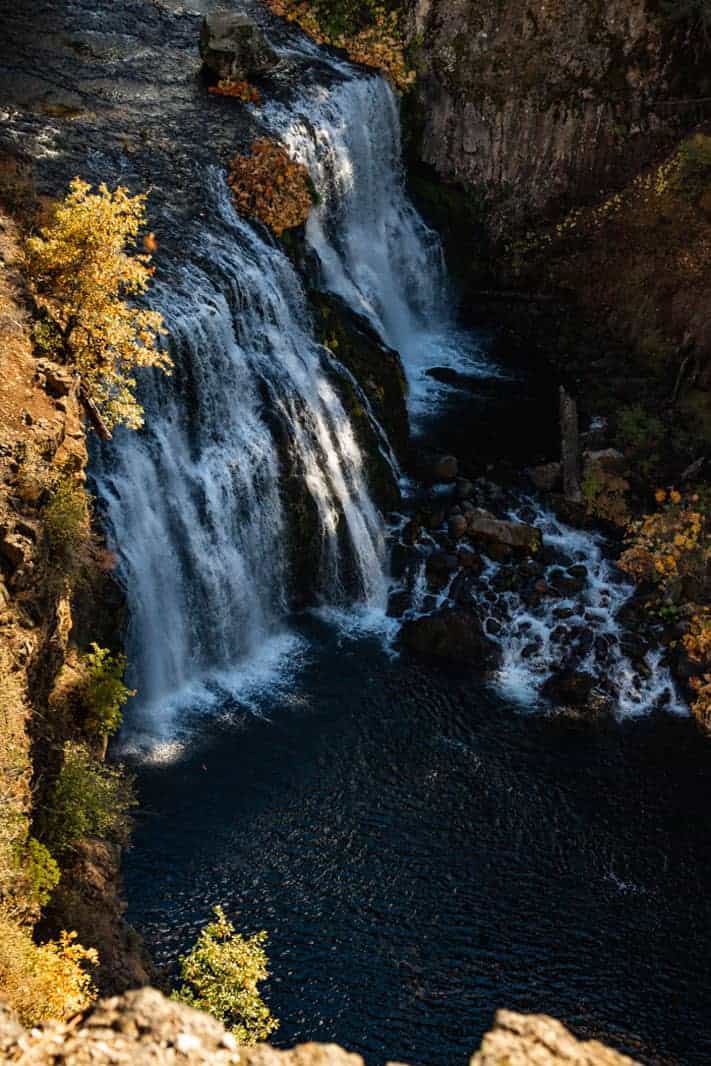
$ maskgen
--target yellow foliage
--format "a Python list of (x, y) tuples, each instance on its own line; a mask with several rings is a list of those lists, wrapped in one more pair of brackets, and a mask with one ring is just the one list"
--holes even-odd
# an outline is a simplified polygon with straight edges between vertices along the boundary
[(378, 69), (401, 91), (408, 89), (415, 81), (416, 73), (408, 68), (404, 53), (404, 43), (397, 12), (387, 11), (382, 7), (375, 7), (372, 12), (372, 23), (353, 33), (332, 35), (325, 29), (317, 13), (316, 5), (305, 0), (265, 0), (274, 13), (296, 23), (318, 43), (343, 48), (352, 61)]
[(674, 578), (702, 576), (711, 557), (711, 552), (705, 514), (697, 508), (698, 497), (685, 498), (675, 488), (667, 492), (659, 488), (654, 496), (662, 509), (630, 525), (628, 537), (629, 546), (619, 560), (619, 566), (637, 581), (652, 581), (666, 591)]
[(250, 155), (233, 157), (229, 167), (228, 183), (232, 191), (237, 209), (245, 216), (258, 218), (271, 227), (278, 236), (285, 230), (301, 225), (307, 219), (312, 203), (308, 171), (304, 165), (293, 160), (282, 146), (266, 138), (259, 138), (253, 143)]
[(145, 195), (131, 196), (123, 186), (111, 191), (103, 183), (95, 194), (87, 183), (76, 177), (71, 183), (67, 196), (55, 209), (51, 222), (26, 241), (26, 265), (38, 308), (49, 318), (59, 337), (64, 360), (79, 370), (84, 384), (110, 429), (122, 422), (131, 428), (141, 427), (143, 411), (134, 394), (136, 383), (132, 373), (136, 367), (157, 367), (167, 372), (171, 364), (168, 354), (157, 347), (157, 334), (164, 332), (160, 313), (134, 307), (127, 299), (145, 292), (153, 272), (148, 254), (131, 253), (126, 247), (134, 245), (145, 219)]
[(29, 932), (0, 913), (0, 995), (26, 1026), (32, 1026), (51, 1019), (64, 1020), (84, 1009), (96, 999), (97, 993), (90, 976), (84, 968), (85, 964), (94, 965), (99, 961), (95, 949), (88, 949), (76, 942), (76, 933), (63, 931), (58, 940), (36, 945)]

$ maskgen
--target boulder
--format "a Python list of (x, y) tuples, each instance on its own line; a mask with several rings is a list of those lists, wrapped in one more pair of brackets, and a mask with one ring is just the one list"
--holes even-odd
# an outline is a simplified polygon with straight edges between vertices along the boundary
[(0, 553), (14, 571), (28, 563), (32, 556), (32, 545), (26, 538), (15, 532), (0, 529)]
[(417, 653), (450, 662), (488, 668), (496, 666), (500, 657), (498, 646), (485, 635), (481, 620), (473, 611), (463, 608), (448, 608), (437, 613), (406, 621), (401, 630), (401, 641), (406, 648)]
[(542, 538), (540, 530), (533, 526), (508, 520), (497, 519), (488, 511), (478, 508), (466, 513), (468, 535), (475, 540), (504, 549), (508, 552), (516, 552), (526, 554), (536, 554), (542, 548)]
[(264, 73), (276, 65), (278, 58), (261, 31), (253, 20), (241, 12), (219, 10), (204, 17), (200, 37), (200, 52), (204, 65), (217, 79), (246, 80), (251, 76)]
[(578, 707), (585, 706), (590, 700), (591, 694), (596, 682), (593, 675), (580, 671), (567, 671), (563, 670), (551, 675), (543, 685), (541, 692), (545, 698), (558, 705)]
[(467, 521), (465, 516), (460, 514), (456, 514), (454, 515), (450, 515), (448, 526), (450, 536), (456, 540), (458, 540), (466, 534), (467, 530)]
[(549, 492), (560, 488), (562, 481), (562, 467), (560, 462), (552, 462), (528, 468), (526, 472), (538, 490)]
[(432, 477), (437, 481), (452, 481), (457, 477), (458, 471), (458, 462), (455, 456), (449, 455), (444, 455), (435, 460), (432, 467)]

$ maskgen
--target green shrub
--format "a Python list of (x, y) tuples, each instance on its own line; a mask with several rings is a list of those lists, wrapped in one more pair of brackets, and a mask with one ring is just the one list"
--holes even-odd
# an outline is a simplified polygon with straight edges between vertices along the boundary
[(29, 893), (33, 901), (37, 903), (39, 907), (43, 907), (49, 902), (53, 890), (60, 880), (60, 872), (58, 864), (46, 847), (34, 837), (30, 836), (26, 845), (23, 864), (29, 887)]
[(83, 485), (70, 475), (63, 475), (54, 486), (43, 513), (45, 528), (50, 547), (63, 561), (80, 560), (88, 550), (91, 535), (89, 497)]
[(79, 695), (86, 712), (86, 724), (88, 729), (101, 736), (109, 736), (114, 734), (120, 726), (122, 717), (122, 707), (135, 692), (127, 687), (122, 681), (126, 665), (126, 657), (121, 654), (112, 655), (109, 650), (92, 643), (92, 650), (83, 657), (84, 674), (79, 690)]
[(263, 930), (248, 938), (237, 932), (220, 907), (214, 909), (215, 919), (204, 928), (191, 952), (180, 959), (181, 987), (173, 993), (173, 998), (211, 1014), (229, 1028), (241, 1044), (252, 1044), (265, 1039), (277, 1028), (278, 1024), (259, 994), (258, 986), (268, 975), (268, 961), (264, 947), (268, 936)]
[(46, 815), (46, 836), (50, 847), (58, 856), (71, 851), (82, 838), (93, 836), (122, 843), (126, 841), (130, 827), (129, 810), (136, 805), (132, 781), (121, 768), (107, 765), (97, 761), (86, 748), (79, 744), (70, 742), (65, 744), (63, 765), (49, 797), (49, 808)]

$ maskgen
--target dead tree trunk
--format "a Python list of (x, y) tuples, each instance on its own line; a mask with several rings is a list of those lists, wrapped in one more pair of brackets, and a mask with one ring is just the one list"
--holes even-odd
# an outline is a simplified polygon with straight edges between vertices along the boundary
[(561, 432), (561, 453), (564, 497), (568, 500), (577, 503), (582, 501), (580, 466), (580, 451), (577, 404), (573, 397), (568, 394), (563, 386), (559, 387), (560, 426)]
[(90, 421), (94, 429), (102, 440), (108, 440), (112, 436), (94, 401), (83, 383), (80, 386), (80, 397)]

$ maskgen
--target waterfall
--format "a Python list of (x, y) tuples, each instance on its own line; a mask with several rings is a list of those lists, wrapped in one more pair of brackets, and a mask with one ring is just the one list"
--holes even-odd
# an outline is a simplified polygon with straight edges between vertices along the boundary
[(320, 198), (306, 225), (306, 237), (319, 265), (323, 287), (340, 295), (357, 311), (366, 316), (387, 344), (401, 353), (409, 385), (411, 414), (417, 429), (419, 416), (435, 411), (444, 389), (425, 372), (433, 366), (451, 368), (472, 376), (497, 377), (497, 370), (485, 359), (477, 337), (458, 327), (439, 235), (427, 227), (405, 193), (398, 100), (384, 78), (374, 75), (353, 76), (352, 70), (334, 61), (334, 81), (327, 86), (308, 86), (300, 100), (287, 106), (274, 103), (265, 108), (265, 116), (296, 158), (307, 164)]
[(146, 409), (146, 428), (138, 434), (120, 430), (95, 463), (95, 477), (105, 512), (110, 544), (118, 554), (130, 618), (127, 646), (132, 682), (139, 690), (133, 726), (155, 737), (171, 737), (175, 725), (170, 708), (214, 701), (237, 691), (244, 698), (250, 681), (275, 670), (295, 649), (285, 621), (290, 601), (289, 531), (284, 494), (285, 463), (300, 492), (306, 493), (315, 518), (314, 579), (321, 602), (342, 605), (355, 601), (384, 607), (386, 592), (383, 523), (367, 491), (361, 452), (327, 366), (328, 354), (313, 338), (301, 283), (284, 253), (234, 213), (224, 180), (215, 173), (209, 179), (210, 219), (188, 238), (189, 255), (172, 278), (155, 287), (154, 300), (164, 314), (175, 366), (173, 377), (151, 376), (140, 393)]
[[(337, 77), (329, 87), (308, 86), (297, 106), (272, 105), (268, 117), (295, 156), (307, 165), (321, 197), (306, 226), (307, 240), (319, 264), (321, 285), (339, 294), (356, 310), (366, 315), (386, 343), (400, 351), (410, 387), (410, 408), (416, 430), (422, 416), (435, 411), (446, 388), (426, 374), (435, 367), (449, 367), (470, 376), (495, 377), (499, 372), (485, 357), (475, 337), (459, 328), (452, 312), (453, 304), (439, 239), (424, 223), (406, 196), (401, 158), (399, 112), (395, 96), (382, 77)], [(534, 520), (564, 559), (584, 565), (590, 578), (579, 602), (545, 602), (533, 611), (515, 594), (501, 596), (492, 591), (491, 582), (499, 568), (492, 562), (482, 575), (479, 595), (485, 613), (487, 598), (496, 602), (496, 639), (503, 653), (497, 683), (511, 698), (532, 705), (553, 668), (568, 666), (580, 651), (578, 669), (615, 680), (606, 686), (621, 716), (635, 716), (659, 704), (683, 712), (670, 673), (653, 650), (633, 662), (623, 649), (625, 632), (616, 617), (633, 592), (631, 584), (605, 558), (599, 535), (567, 528), (533, 501)], [(450, 584), (435, 597), (426, 595), (425, 560), (421, 557), (394, 592), (410, 594), (409, 617), (448, 604)], [(578, 615), (578, 629), (561, 624), (560, 613)], [(334, 72), (343, 74), (344, 65), (334, 62)]]

